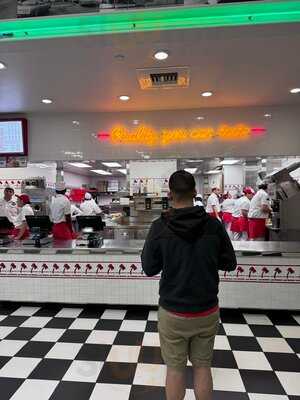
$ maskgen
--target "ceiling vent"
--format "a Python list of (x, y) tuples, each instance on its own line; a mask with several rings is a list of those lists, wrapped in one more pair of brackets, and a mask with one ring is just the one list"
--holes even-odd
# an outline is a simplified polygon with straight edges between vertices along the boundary
[(189, 67), (168, 67), (166, 68), (140, 69), (137, 70), (137, 75), (140, 87), (142, 90), (157, 89), (163, 88), (161, 89), (181, 88), (188, 87), (190, 82)]

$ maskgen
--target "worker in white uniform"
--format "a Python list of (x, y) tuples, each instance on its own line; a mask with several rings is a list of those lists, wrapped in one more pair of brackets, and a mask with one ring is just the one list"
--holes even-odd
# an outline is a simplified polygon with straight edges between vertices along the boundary
[(255, 191), (250, 187), (245, 187), (243, 190), (244, 196), (241, 197), (238, 202), (239, 207), (240, 211), (239, 223), (240, 235), (240, 240), (245, 241), (247, 241), (249, 236), (249, 228), (248, 215), (250, 207), (250, 202), (253, 197), (255, 193)]
[(271, 209), (268, 197), (267, 188), (267, 184), (259, 184), (259, 189), (251, 201), (248, 215), (249, 221), (249, 239), (253, 241), (264, 241), (266, 234), (266, 220), (269, 216), (272, 210)]
[(73, 240), (76, 236), (73, 231), (72, 223), (71, 218), (71, 205), (70, 201), (65, 194), (66, 194), (66, 187), (64, 182), (56, 182), (56, 196), (52, 198), (51, 207), (50, 205), (51, 213), (51, 217), (53, 224), (53, 228), (52, 230), (54, 239), (61, 240)]
[(29, 230), (26, 219), (26, 216), (33, 216), (34, 212), (30, 204), (30, 197), (26, 194), (22, 194), (20, 195), (16, 195), (17, 199), (18, 210), (18, 214), (14, 220), (14, 225), (15, 227), (12, 233), (16, 241), (17, 240), (21, 240), (25, 239), (30, 236), (29, 235)]
[(231, 240), (235, 241), (239, 241), (241, 239), (242, 233), (241, 235), (240, 221), (241, 211), (240, 207), (240, 203), (241, 195), (236, 195), (236, 197), (234, 200), (234, 205), (232, 211), (232, 218), (230, 228), (230, 236)]
[(225, 228), (229, 236), (230, 236), (230, 229), (232, 218), (232, 214), (235, 203), (235, 202), (231, 194), (229, 193), (228, 192), (224, 200), (221, 205), (222, 215), (222, 220)]
[(212, 192), (210, 196), (208, 197), (207, 201), (206, 212), (211, 215), (211, 216), (220, 220), (220, 213), (221, 209), (219, 200), (219, 196), (221, 192), (219, 188), (215, 187), (213, 189), (212, 187)]
[(10, 222), (13, 223), (18, 213), (17, 203), (16, 202), (13, 198), (14, 194), (14, 189), (7, 186), (4, 190), (4, 195), (3, 199), (0, 200), (0, 216), (3, 217), (7, 217)]
[(96, 203), (91, 194), (87, 192), (86, 194), (85, 192), (85, 198), (83, 202), (81, 203), (80, 208), (81, 211), (83, 216), (94, 216), (101, 215), (102, 211), (98, 205)]

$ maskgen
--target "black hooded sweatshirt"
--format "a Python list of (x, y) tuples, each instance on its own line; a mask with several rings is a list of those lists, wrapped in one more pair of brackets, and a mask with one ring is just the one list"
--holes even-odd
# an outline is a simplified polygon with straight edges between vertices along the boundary
[(219, 279), (218, 270), (231, 271), (236, 269), (236, 260), (235, 253), (230, 240), (223, 226), (217, 219), (213, 218), (206, 213), (203, 207), (195, 207), (174, 209), (162, 214), (160, 218), (153, 222), (144, 246), (142, 254), (142, 268), (147, 276), (153, 276), (161, 272), (160, 287), (159, 293), (160, 297), (159, 304), (168, 311), (183, 313), (207, 311), (218, 304), (218, 291)]

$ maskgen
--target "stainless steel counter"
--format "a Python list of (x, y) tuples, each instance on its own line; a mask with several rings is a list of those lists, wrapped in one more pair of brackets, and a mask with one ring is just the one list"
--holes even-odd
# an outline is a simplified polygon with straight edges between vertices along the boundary
[[(114, 253), (116, 252), (124, 254), (135, 254), (141, 252), (144, 244), (144, 240), (115, 240), (105, 239), (102, 247), (94, 249), (78, 247), (76, 247), (76, 241), (54, 241), (51, 244), (41, 248), (36, 248), (29, 246), (23, 246), (21, 242), (16, 241), (4, 247), (0, 247), (0, 253), (21, 254), (19, 253), (34, 254), (84, 254), (107, 253)], [(233, 242), (233, 246), (236, 252), (240, 254), (263, 255), (271, 255), (294, 254), (300, 257), (300, 242), (241, 242)]]

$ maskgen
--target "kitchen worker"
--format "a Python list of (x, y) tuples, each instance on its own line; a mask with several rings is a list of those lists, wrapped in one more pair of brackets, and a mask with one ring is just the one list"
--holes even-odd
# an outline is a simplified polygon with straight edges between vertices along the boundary
[(3, 199), (0, 200), (0, 216), (5, 217), (7, 217), (10, 222), (13, 223), (18, 213), (17, 202), (13, 199), (14, 195), (14, 189), (10, 187), (6, 187), (4, 190), (4, 195)]
[(25, 239), (29, 237), (29, 229), (26, 220), (26, 216), (33, 216), (34, 212), (30, 204), (30, 197), (26, 194), (22, 194), (20, 195), (16, 195), (17, 199), (18, 213), (15, 219), (14, 220), (14, 224), (15, 228), (13, 230), (12, 235), (14, 236), (15, 240), (21, 240)]
[(249, 239), (253, 241), (264, 241), (266, 234), (266, 219), (269, 217), (271, 210), (270, 204), (268, 198), (267, 188), (267, 184), (259, 184), (259, 189), (252, 199), (250, 203), (250, 207), (248, 215), (249, 221)]
[(240, 219), (241, 213), (240, 204), (240, 200), (242, 196), (239, 194), (235, 195), (234, 204), (232, 211), (232, 218), (230, 228), (230, 238), (234, 241), (239, 241), (242, 237), (240, 225)]
[(198, 195), (194, 198), (194, 206), (204, 207), (202, 206), (204, 206), (203, 204), (203, 200), (202, 196)]
[(83, 202), (81, 203), (80, 208), (81, 211), (83, 216), (94, 216), (101, 215), (102, 211), (96, 203), (91, 194), (87, 192), (86, 194), (85, 192), (85, 198)]
[(53, 224), (52, 230), (54, 239), (61, 240), (73, 240), (76, 236), (73, 232), (71, 217), (71, 205), (70, 200), (66, 196), (66, 188), (64, 182), (56, 182), (56, 196), (52, 198), (51, 207), (50, 205), (51, 213), (51, 217)]
[(238, 203), (240, 211), (239, 223), (240, 235), (240, 240), (245, 241), (249, 240), (248, 239), (249, 229), (248, 217), (248, 213), (250, 208), (250, 202), (253, 197), (255, 193), (255, 191), (250, 187), (245, 187), (243, 191), (244, 195), (239, 199)]
[(224, 196), (224, 200), (221, 205), (222, 215), (222, 220), (227, 233), (230, 235), (230, 229), (232, 218), (232, 214), (234, 206), (234, 199), (233, 199), (231, 194), (229, 193), (228, 193)]
[(213, 189), (212, 187), (212, 192), (210, 196), (208, 197), (207, 201), (206, 212), (212, 216), (220, 220), (220, 213), (221, 209), (219, 200), (219, 196), (221, 192), (219, 188), (215, 187)]

